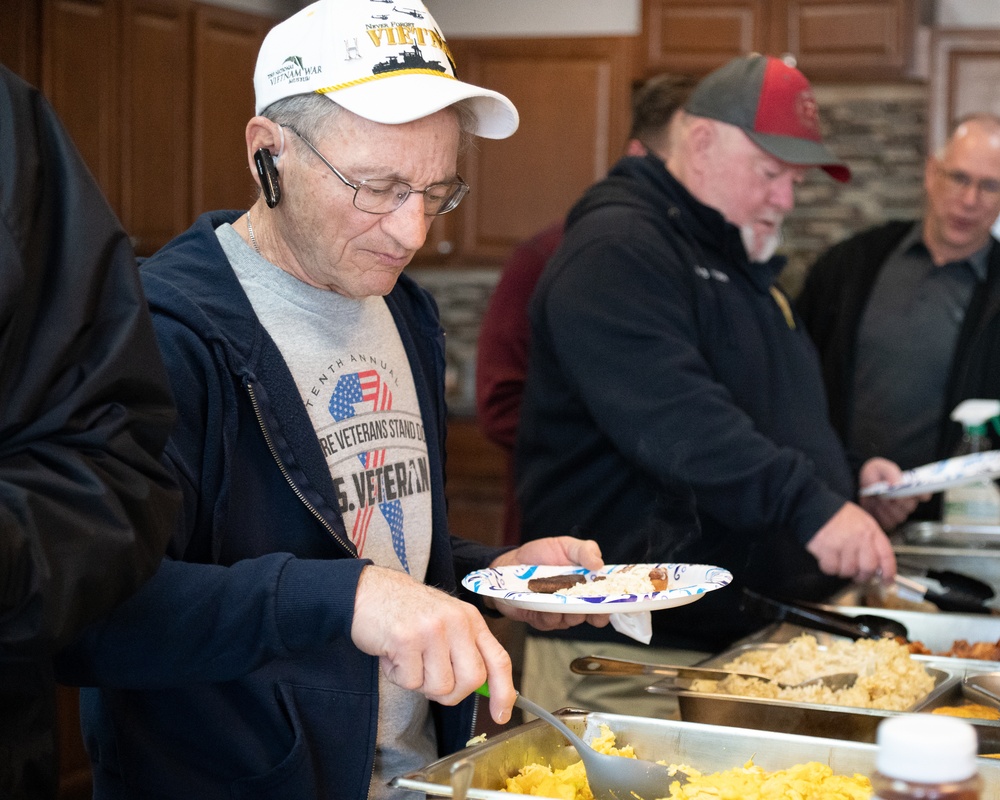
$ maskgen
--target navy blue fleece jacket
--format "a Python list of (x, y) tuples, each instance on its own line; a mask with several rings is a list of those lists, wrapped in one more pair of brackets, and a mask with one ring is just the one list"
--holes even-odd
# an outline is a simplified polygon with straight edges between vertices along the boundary
[[(238, 217), (240, 212), (220, 212), (201, 216), (192, 228), (143, 264), (141, 273), (164, 358), (179, 405), (179, 422), (167, 452), (184, 492), (184, 516), (158, 573), (133, 599), (89, 634), (63, 661), (63, 677), (95, 688), (82, 690), (83, 728), (94, 771), (95, 798), (365, 798), (372, 777), (377, 723), (378, 661), (355, 648), (350, 637), (357, 583), (363, 564), (346, 534), (329, 470), (292, 378), (276, 346), (257, 319), (215, 236), (215, 228)], [(459, 575), (487, 564), (500, 551), (449, 537), (443, 483), (445, 418), (443, 333), (432, 297), (404, 275), (387, 299), (412, 368), (427, 437), (433, 504), (433, 535), (426, 582), (454, 593)], [(457, 708), (435, 708), (440, 750), (447, 753), (463, 746), (472, 729), (473, 706), (467, 702)]]

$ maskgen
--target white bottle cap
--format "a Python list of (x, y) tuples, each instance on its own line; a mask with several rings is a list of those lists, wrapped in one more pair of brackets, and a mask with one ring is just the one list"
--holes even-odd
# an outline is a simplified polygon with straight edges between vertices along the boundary
[(914, 782), (929, 783), (961, 781), (976, 775), (977, 739), (974, 727), (963, 719), (944, 716), (908, 714), (889, 718), (879, 725), (877, 733), (878, 749), (875, 768), (884, 776)]

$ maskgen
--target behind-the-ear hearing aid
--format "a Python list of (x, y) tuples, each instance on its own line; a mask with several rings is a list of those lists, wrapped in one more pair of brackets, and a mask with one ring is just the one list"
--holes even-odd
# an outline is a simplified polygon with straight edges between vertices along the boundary
[(259, 148), (254, 154), (254, 159), (260, 179), (264, 198), (269, 208), (274, 208), (279, 202), (281, 198), (281, 192), (277, 168), (273, 156), (267, 148)]

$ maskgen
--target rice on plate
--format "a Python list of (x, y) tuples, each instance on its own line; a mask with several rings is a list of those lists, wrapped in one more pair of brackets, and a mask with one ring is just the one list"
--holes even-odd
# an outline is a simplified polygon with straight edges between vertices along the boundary
[(664, 570), (658, 570), (663, 576), (659, 578), (660, 586), (655, 583), (648, 567), (637, 565), (633, 565), (626, 568), (602, 575), (560, 590), (554, 593), (570, 596), (646, 595), (661, 591), (666, 587), (666, 574)]
[(690, 685), (693, 691), (802, 702), (828, 704), (893, 711), (904, 711), (923, 698), (935, 687), (934, 679), (921, 663), (912, 658), (906, 646), (891, 639), (862, 639), (855, 641), (837, 641), (826, 647), (820, 647), (814, 636), (803, 634), (789, 642), (771, 649), (750, 650), (724, 665), (724, 669), (759, 674), (785, 684), (794, 684), (824, 675), (843, 672), (855, 672), (859, 677), (852, 687), (836, 690), (819, 684), (793, 688), (780, 688), (776, 682), (731, 676), (719, 681), (697, 679)]

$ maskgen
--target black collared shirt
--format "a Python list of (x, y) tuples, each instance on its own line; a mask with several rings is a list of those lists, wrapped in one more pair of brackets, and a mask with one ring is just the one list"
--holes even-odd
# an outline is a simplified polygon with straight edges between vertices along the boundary
[(986, 280), (987, 260), (992, 238), (983, 248), (967, 258), (935, 267), (922, 237), (922, 223), (917, 222), (888, 258), (876, 281), (861, 320), (857, 342), (853, 394), (854, 409), (849, 437), (850, 448), (865, 459), (880, 455), (895, 461), (906, 470), (935, 460), (934, 453), (954, 351), (965, 314), (974, 292)]

